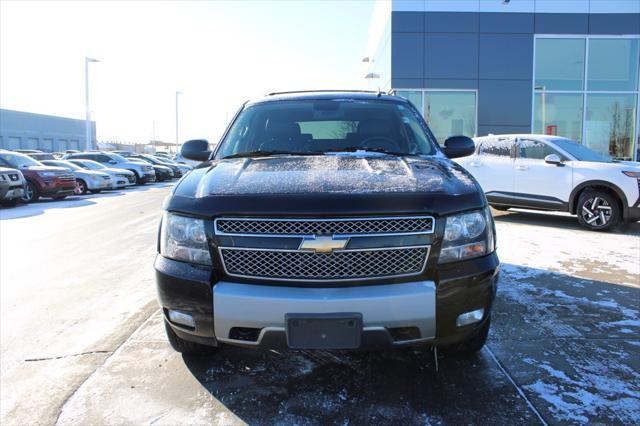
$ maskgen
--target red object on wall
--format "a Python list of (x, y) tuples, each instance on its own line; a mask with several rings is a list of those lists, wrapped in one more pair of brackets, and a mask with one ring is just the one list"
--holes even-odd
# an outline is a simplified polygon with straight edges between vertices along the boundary
[(548, 135), (557, 135), (557, 125), (547, 125), (545, 129), (545, 134)]

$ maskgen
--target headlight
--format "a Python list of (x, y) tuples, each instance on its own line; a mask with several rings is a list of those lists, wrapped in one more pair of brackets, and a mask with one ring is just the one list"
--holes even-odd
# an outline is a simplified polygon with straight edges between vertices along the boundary
[(51, 178), (56, 177), (57, 173), (58, 172), (37, 172), (37, 173), (40, 177), (47, 178)]
[(163, 217), (161, 232), (161, 236), (160, 253), (165, 257), (181, 261), (205, 265), (210, 265), (212, 264), (206, 237), (204, 222), (203, 220), (181, 216), (166, 212)]
[(482, 256), (490, 253), (495, 250), (495, 239), (493, 225), (493, 220), (489, 208), (483, 210), (457, 215), (447, 217), (443, 241), (439, 259), (439, 263), (444, 263), (457, 261)]

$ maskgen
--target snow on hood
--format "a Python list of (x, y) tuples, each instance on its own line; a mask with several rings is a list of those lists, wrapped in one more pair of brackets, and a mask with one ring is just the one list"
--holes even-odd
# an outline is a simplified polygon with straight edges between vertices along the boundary
[(391, 156), (327, 156), (299, 156), (231, 159), (214, 162), (200, 182), (196, 192), (196, 197), (230, 194), (240, 195), (265, 193), (276, 194), (338, 193), (409, 192), (445, 193), (455, 195), (470, 193), (478, 190), (474, 180), (460, 167), (445, 159), (411, 157), (407, 158)]

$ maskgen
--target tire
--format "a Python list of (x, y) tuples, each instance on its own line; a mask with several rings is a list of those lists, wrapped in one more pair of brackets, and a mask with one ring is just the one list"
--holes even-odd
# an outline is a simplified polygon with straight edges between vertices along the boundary
[(490, 205), (491, 207), (492, 208), (499, 211), (506, 211), (510, 209), (511, 208), (510, 206), (498, 205)]
[(584, 190), (579, 197), (576, 212), (580, 225), (590, 230), (597, 231), (606, 231), (616, 226), (621, 221), (621, 209), (619, 201), (616, 197), (607, 192), (595, 190)]
[(446, 354), (453, 355), (469, 355), (479, 351), (485, 344), (487, 340), (490, 327), (490, 316), (481, 328), (473, 335), (464, 341), (457, 343), (448, 345), (438, 346), (438, 349)]
[(141, 179), (138, 174), (135, 170), (128, 170), (131, 171), (133, 174), (134, 172), (135, 184), (136, 185), (144, 185), (144, 183)]
[(40, 196), (37, 187), (33, 182), (27, 181), (27, 182), (24, 194), (21, 199), (26, 203), (37, 202)]
[(97, 189), (99, 190), (90, 190), (88, 191), (92, 194), (98, 194), (103, 190)]
[(184, 340), (177, 336), (175, 332), (168, 323), (165, 318), (164, 322), (166, 334), (169, 342), (172, 348), (176, 351), (183, 354), (194, 355), (204, 355), (209, 354), (213, 352), (215, 348), (210, 346), (200, 344)]
[(74, 190), (74, 194), (77, 195), (83, 195), (87, 193), (87, 186), (85, 182), (81, 179), (77, 179), (76, 182), (76, 186)]

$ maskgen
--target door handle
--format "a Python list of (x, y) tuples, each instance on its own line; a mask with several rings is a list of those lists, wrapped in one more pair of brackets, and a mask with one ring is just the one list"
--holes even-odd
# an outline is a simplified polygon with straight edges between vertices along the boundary
[(523, 171), (525, 170), (528, 170), (528, 166), (523, 165), (519, 165), (515, 167), (517, 168), (515, 169)]

